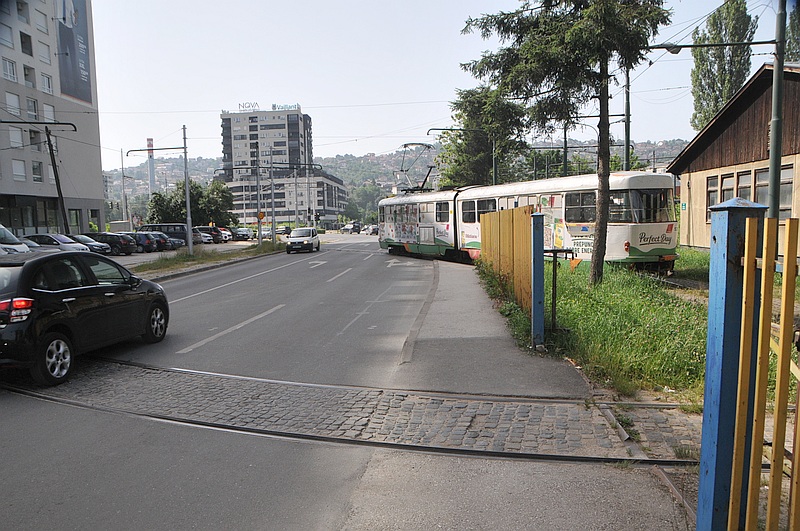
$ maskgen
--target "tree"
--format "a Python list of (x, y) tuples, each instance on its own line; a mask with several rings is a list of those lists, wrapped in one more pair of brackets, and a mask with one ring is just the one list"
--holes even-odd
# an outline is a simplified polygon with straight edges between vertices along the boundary
[(232, 191), (222, 181), (216, 180), (212, 180), (208, 187), (204, 189), (200, 204), (205, 217), (201, 222), (197, 219), (197, 224), (204, 224), (212, 223), (218, 226), (225, 226), (236, 225), (238, 222), (238, 217), (230, 211), (234, 208)]
[(504, 98), (495, 90), (483, 86), (474, 89), (457, 90), (457, 100), (451, 104), (458, 130), (445, 132), (442, 137), (442, 149), (437, 157), (440, 167), (440, 182), (454, 186), (462, 186), (476, 184), (483, 185), (518, 180), (511, 177), (502, 177), (500, 170), (497, 176), (492, 175), (495, 163), (498, 167), (506, 166), (506, 158), (510, 158), (521, 151), (525, 144), (520, 139), (528, 129), (525, 118), (525, 108)]
[[(695, 130), (701, 130), (745, 83), (750, 74), (751, 62), (751, 46), (719, 46), (692, 48), (694, 64), (691, 75), (694, 110), (690, 123)], [(746, 0), (727, 0), (723, 5), (711, 14), (706, 23), (707, 30), (695, 29), (693, 33), (694, 44), (751, 42), (756, 31), (758, 17), (752, 18), (747, 12)]]
[(480, 59), (461, 66), (478, 78), (489, 82), (503, 96), (528, 106), (528, 115), (532, 126), (544, 132), (551, 132), (556, 125), (563, 126), (575, 123), (581, 108), (592, 100), (597, 100), (599, 108), (597, 218), (589, 283), (594, 285), (602, 281), (607, 236), (610, 162), (609, 105), (610, 62), (614, 60), (623, 73), (645, 59), (651, 37), (657, 33), (658, 26), (670, 22), (669, 12), (663, 9), (663, 0), (543, 0), (536, 6), (525, 0), (518, 10), (468, 20), (464, 32), (479, 30), (484, 39), (496, 33), (504, 47), (493, 53), (486, 51)]
[(786, 38), (785, 59), (787, 61), (800, 61), (800, 8), (796, 3), (788, 14), (788, 17)]

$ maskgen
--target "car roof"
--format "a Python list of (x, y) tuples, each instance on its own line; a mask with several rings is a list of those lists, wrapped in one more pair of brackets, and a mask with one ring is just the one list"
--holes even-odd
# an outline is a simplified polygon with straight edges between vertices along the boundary
[(87, 254), (83, 251), (61, 251), (56, 253), (41, 251), (32, 251), (25, 253), (11, 253), (0, 256), (0, 267), (7, 267), (22, 266), (26, 264), (54, 257), (83, 256)]

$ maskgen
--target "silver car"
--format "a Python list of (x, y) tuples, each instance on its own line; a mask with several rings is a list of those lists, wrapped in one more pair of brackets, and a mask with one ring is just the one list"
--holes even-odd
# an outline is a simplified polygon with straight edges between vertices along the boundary
[(69, 236), (63, 234), (53, 233), (44, 233), (40, 234), (26, 235), (27, 238), (44, 247), (52, 249), (84, 251), (90, 251), (89, 247), (81, 243), (77, 242)]
[(312, 227), (304, 227), (302, 228), (297, 228), (292, 230), (286, 241), (286, 250), (287, 254), (293, 251), (298, 251), (305, 250), (310, 252), (319, 250), (320, 246), (320, 240), (316, 228)]

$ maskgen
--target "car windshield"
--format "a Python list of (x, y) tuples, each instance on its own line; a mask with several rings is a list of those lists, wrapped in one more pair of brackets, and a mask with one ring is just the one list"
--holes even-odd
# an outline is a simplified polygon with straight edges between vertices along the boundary
[(17, 237), (6, 228), (0, 225), (0, 243), (5, 244), (19, 244), (21, 243)]
[(94, 243), (96, 242), (89, 237), (82, 235), (71, 235), (71, 238), (79, 242), (84, 243)]
[(311, 235), (311, 229), (296, 229), (291, 231), (290, 237), (295, 237), (299, 238), (310, 237)]
[(74, 240), (68, 236), (60, 234), (56, 234), (52, 235), (54, 239), (61, 243), (75, 243), (75, 240)]

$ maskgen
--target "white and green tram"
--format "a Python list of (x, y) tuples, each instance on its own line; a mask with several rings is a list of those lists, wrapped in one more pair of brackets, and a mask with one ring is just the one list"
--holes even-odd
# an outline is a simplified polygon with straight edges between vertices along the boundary
[[(436, 192), (408, 192), (379, 201), (379, 240), (381, 247), (392, 252), (438, 256), (460, 259), (479, 257), (481, 248), (480, 214), (529, 205), (545, 216), (545, 248), (571, 249), (578, 259), (590, 260), (594, 239), (598, 178), (596, 174), (483, 186), (475, 186)], [(606, 256), (606, 261), (628, 263), (647, 269), (672, 270), (676, 256), (677, 224), (674, 207), (674, 181), (672, 175), (631, 171), (611, 173), (610, 178), (610, 204)]]

